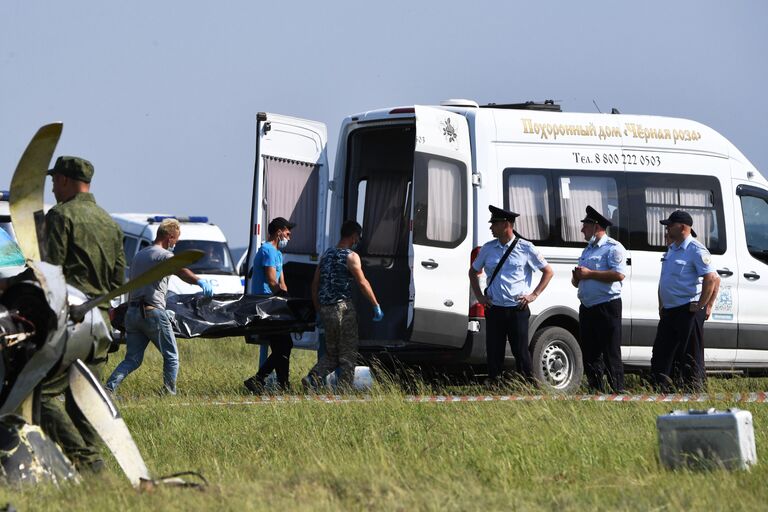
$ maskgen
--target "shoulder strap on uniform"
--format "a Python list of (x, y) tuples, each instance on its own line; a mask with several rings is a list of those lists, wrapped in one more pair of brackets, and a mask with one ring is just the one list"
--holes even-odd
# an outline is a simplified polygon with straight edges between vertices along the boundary
[(486, 284), (486, 288), (489, 288), (494, 279), (511, 252), (517, 244), (520, 239), (520, 237), (516, 235), (516, 238), (508, 248), (496, 267), (490, 279)]
[(513, 230), (513, 234), (518, 238), (523, 240), (530, 241), (530, 240), (526, 238), (521, 236), (516, 230)]

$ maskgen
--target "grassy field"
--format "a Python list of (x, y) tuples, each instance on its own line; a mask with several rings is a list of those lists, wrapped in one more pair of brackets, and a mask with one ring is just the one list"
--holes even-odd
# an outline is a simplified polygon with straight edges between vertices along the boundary
[[(206, 491), (167, 488), (143, 495), (132, 489), (112, 458), (105, 474), (88, 478), (79, 486), (0, 489), (0, 506), (9, 501), (19, 510), (121, 510), (427, 510), (691, 510), (761, 510), (768, 501), (767, 466), (762, 461), (749, 472), (671, 472), (659, 467), (655, 417), (686, 404), (614, 403), (563, 401), (432, 404), (407, 403), (399, 387), (389, 384), (374, 389), (371, 402), (334, 403), (306, 402), (245, 405), (211, 405), (211, 401), (247, 401), (241, 381), (254, 372), (258, 349), (237, 339), (181, 341), (180, 395), (163, 398), (156, 393), (161, 384), (161, 360), (155, 349), (148, 350), (144, 366), (130, 376), (119, 390), (119, 406), (152, 472), (158, 476), (182, 470), (200, 470), (212, 484)], [(740, 404), (753, 413), (759, 460), (766, 460), (768, 404)], [(710, 392), (768, 390), (766, 379), (710, 379)], [(311, 364), (313, 353), (294, 350), (292, 377), (295, 385)], [(693, 406), (723, 409), (734, 404), (715, 402)], [(479, 393), (481, 389), (466, 387), (449, 391)], [(423, 386), (424, 393), (447, 391)], [(109, 371), (120, 358), (111, 358)]]

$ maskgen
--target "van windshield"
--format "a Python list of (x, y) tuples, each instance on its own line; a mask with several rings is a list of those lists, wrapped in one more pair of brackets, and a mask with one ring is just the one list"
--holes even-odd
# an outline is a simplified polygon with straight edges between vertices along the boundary
[(202, 251), (204, 255), (201, 259), (188, 267), (193, 272), (201, 274), (236, 275), (229, 248), (225, 242), (218, 242), (202, 240), (180, 240), (176, 244), (173, 252), (179, 252), (193, 249)]

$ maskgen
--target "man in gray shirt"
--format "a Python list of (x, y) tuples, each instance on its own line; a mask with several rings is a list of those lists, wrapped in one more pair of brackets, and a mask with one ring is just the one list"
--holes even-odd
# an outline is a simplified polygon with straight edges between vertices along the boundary
[[(126, 314), (125, 322), (127, 347), (125, 358), (115, 369), (107, 381), (106, 387), (108, 391), (113, 392), (125, 378), (142, 364), (144, 353), (150, 341), (156, 346), (163, 356), (163, 366), (164, 392), (175, 395), (178, 370), (178, 350), (170, 319), (166, 310), (166, 297), (170, 275), (131, 292), (129, 298), (129, 307)], [(142, 250), (135, 255), (130, 268), (130, 279), (137, 277), (173, 255), (169, 249), (173, 248), (180, 235), (180, 223), (175, 219), (169, 218), (163, 220), (159, 226), (154, 244)], [(202, 280), (186, 267), (175, 274), (187, 283), (200, 285), (204, 295), (210, 297), (213, 293), (210, 283)]]

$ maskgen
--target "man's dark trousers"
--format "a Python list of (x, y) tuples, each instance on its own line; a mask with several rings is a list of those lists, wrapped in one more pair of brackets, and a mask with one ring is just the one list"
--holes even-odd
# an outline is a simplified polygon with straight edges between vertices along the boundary
[(703, 333), (703, 326), (706, 315), (705, 310), (698, 310), (691, 313), (689, 303), (681, 306), (661, 310), (660, 318), (654, 343), (651, 361), (651, 368), (653, 383), (659, 391), (668, 392), (673, 390), (673, 384), (684, 387), (689, 391), (702, 391), (706, 380), (704, 360)]
[(529, 381), (533, 380), (531, 355), (528, 348), (528, 324), (530, 316), (530, 311), (527, 307), (521, 310), (516, 307), (492, 306), (486, 309), (486, 349), (489, 379), (493, 380), (501, 377), (503, 370), (507, 337), (509, 341), (511, 350), (515, 358), (517, 371), (524, 378)]
[(580, 339), (585, 371), (590, 389), (601, 392), (605, 391), (603, 381), (603, 372), (607, 373), (608, 383), (613, 391), (619, 393), (624, 392), (624, 373), (621, 355), (621, 332), (622, 302), (620, 298), (589, 307), (581, 305), (579, 311)]

